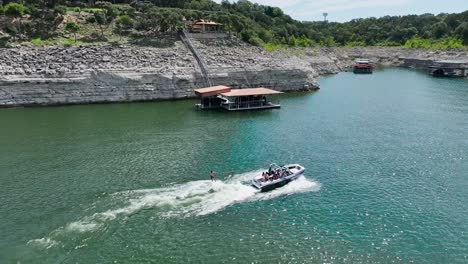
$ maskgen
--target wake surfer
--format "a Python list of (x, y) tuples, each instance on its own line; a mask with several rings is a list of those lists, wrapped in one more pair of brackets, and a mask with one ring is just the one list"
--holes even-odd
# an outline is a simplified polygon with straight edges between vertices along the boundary
[(216, 182), (215, 174), (216, 173), (211, 170), (210, 173), (210, 177), (212, 182)]

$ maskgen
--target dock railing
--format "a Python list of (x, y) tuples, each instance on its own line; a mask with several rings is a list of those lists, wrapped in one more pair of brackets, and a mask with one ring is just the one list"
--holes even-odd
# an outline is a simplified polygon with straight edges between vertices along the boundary
[(254, 100), (256, 101), (241, 102), (237, 102), (223, 103), (222, 106), (223, 107), (228, 110), (236, 110), (253, 109), (270, 108), (279, 107), (280, 105), (279, 101), (275, 102), (269, 101), (265, 102), (264, 100)]

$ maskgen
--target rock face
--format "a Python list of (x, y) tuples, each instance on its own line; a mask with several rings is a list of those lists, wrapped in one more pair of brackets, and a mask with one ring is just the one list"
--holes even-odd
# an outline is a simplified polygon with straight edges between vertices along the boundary
[[(75, 104), (159, 100), (188, 98), (194, 96), (193, 89), (207, 86), (197, 62), (190, 51), (180, 42), (176, 42), (175, 46), (168, 48), (156, 48), (132, 46), (105, 46), (54, 48), (20, 47), (0, 50), (0, 106)], [(366, 57), (381, 65), (417, 67), (437, 59), (447, 59), (468, 60), (468, 54), (464, 52), (432, 52), (394, 48), (312, 49), (290, 49), (272, 52), (267, 52), (259, 48), (224, 39), (217, 41), (207, 41), (195, 42), (196, 47), (205, 59), (208, 67), (210, 80), (215, 85), (228, 85), (236, 88), (255, 87), (265, 87), (283, 91), (305, 90), (318, 88), (317, 79), (322, 75), (335, 73), (347, 70), (356, 57)]]

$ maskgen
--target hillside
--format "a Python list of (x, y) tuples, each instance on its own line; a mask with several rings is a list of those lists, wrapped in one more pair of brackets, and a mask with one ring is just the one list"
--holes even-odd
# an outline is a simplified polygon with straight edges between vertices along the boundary
[(402, 46), (418, 48), (461, 48), (468, 46), (468, 11), (457, 14), (390, 16), (379, 18), (356, 19), (345, 23), (305, 22), (298, 21), (285, 14), (280, 8), (254, 4), (246, 0), (241, 0), (234, 3), (227, 1), (218, 4), (210, 0), (153, 0), (148, 2), (120, 0), (110, 2), (102, 1), (70, 1), (51, 0), (47, 1), (27, 0), (20, 4), (10, 0), (3, 0), (0, 4), (0, 46), (8, 46), (17, 43), (31, 43), (35, 45), (81, 45), (108, 42), (127, 42), (146, 45), (163, 45), (161, 34), (173, 32), (186, 26), (186, 21), (204, 18), (224, 24), (226, 31), (252, 44), (271, 50), (283, 47), (298, 46), (308, 47), (313, 46)]

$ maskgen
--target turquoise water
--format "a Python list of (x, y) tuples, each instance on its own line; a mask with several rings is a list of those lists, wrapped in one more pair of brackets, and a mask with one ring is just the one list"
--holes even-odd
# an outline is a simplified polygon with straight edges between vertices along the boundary
[[(282, 110), (240, 113), (202, 112), (194, 110), (192, 101), (15, 109), (0, 109), (0, 235), (0, 263), (271, 263), (468, 263), (468, 81), (459, 79), (436, 79), (419, 72), (388, 68), (372, 75), (339, 74), (321, 79), (322, 88), (319, 92), (288, 94), (280, 97)], [(260, 194), (247, 185), (249, 178), (272, 163), (302, 163), (307, 169), (305, 177), (282, 188), (266, 194)], [(212, 169), (217, 172), (218, 183), (210, 183), (208, 173)]]

